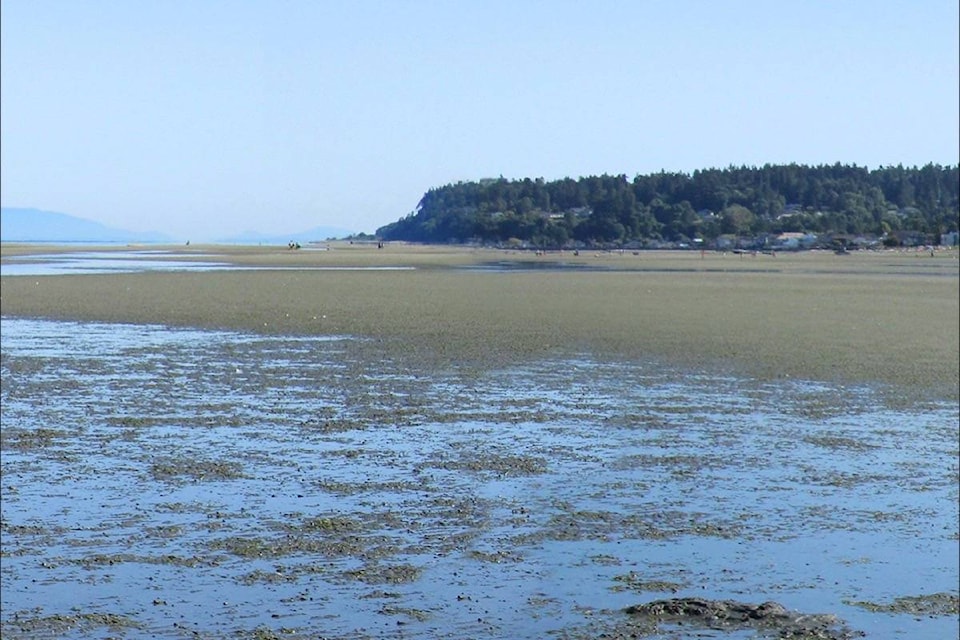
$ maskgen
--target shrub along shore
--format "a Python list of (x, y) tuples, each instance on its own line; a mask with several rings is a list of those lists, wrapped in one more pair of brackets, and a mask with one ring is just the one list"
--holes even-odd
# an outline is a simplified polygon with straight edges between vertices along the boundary
[[(805, 378), (840, 384), (881, 383), (902, 399), (958, 399), (960, 297), (957, 252), (856, 252), (849, 255), (809, 252), (757, 256), (694, 252), (535, 253), (472, 248), (333, 243), (324, 250), (218, 246), (165, 247), (169, 254), (150, 254), (150, 259), (185, 259), (234, 264), (226, 270), (3, 277), (0, 306), (2, 315), (233, 329), (258, 332), (358, 336), (375, 357), (393, 359), (407, 367), (506, 366), (536, 357), (586, 354), (608, 361), (643, 358), (704, 371), (728, 371), (764, 379)], [(3, 245), (4, 262), (31, 253), (53, 253), (70, 248)]]

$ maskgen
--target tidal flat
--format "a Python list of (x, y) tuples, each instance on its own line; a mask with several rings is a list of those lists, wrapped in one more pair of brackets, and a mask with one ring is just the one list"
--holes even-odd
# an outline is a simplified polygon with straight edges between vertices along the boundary
[[(338, 245), (321, 250), (292, 251), (275, 247), (196, 246), (159, 249), (103, 247), (84, 263), (94, 274), (66, 267), (47, 275), (2, 276), (0, 311), (3, 315), (238, 330), (277, 335), (353, 335), (377, 341), (382, 352), (410, 360), (410, 367), (442, 367), (447, 363), (487, 367), (573, 353), (633, 361), (654, 356), (697, 369), (736, 371), (763, 379), (801, 378), (832, 382), (875, 382), (895, 390), (892, 396), (911, 401), (923, 397), (960, 399), (958, 252), (859, 252), (849, 255), (809, 252), (751, 256), (692, 252), (558, 252), (536, 257), (532, 252), (445, 247)], [(75, 249), (2, 244), (0, 270), (33, 267), (45, 273), (59, 262), (77, 265)], [(167, 264), (166, 270), (136, 267), (146, 262)]]
[(713, 620), (641, 618), (627, 613), (668, 597), (776, 603), (803, 616), (831, 616), (820, 637), (955, 637), (957, 633), (958, 532), (957, 287), (955, 257), (893, 256), (858, 268), (844, 257), (758, 257), (772, 273), (746, 270), (750, 259), (697, 267), (696, 258), (663, 256), (657, 272), (649, 256), (584, 256), (581, 270), (514, 269), (526, 256), (462, 256), (452, 263), (422, 249), (398, 258), (352, 248), (343, 264), (413, 267), (407, 270), (309, 271), (301, 261), (330, 262), (337, 252), (278, 256), (291, 270), (254, 270), (269, 257), (238, 258), (239, 271), (3, 277), (2, 298), (2, 633), (11, 638), (195, 637), (206, 638), (596, 638), (778, 637), (791, 629), (724, 627)]

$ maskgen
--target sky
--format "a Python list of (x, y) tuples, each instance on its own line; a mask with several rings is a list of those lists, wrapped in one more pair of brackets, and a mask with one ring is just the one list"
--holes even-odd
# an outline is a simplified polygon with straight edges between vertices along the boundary
[(782, 163), (888, 166), (957, 165), (960, 154), (960, 2), (944, 0), (414, 0), (0, 0), (0, 199), (2, 205), (61, 212), (136, 231), (161, 231), (178, 238), (213, 239), (251, 230), (279, 235), (325, 226), (369, 233), (412, 212), (426, 190), (452, 183), (498, 177), (559, 179), (604, 174), (628, 175)]

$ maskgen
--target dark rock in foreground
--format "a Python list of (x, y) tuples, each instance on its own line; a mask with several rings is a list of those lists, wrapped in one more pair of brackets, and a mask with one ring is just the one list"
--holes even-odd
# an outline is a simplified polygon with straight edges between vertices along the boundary
[(756, 628), (778, 638), (796, 638), (832, 640), (846, 640), (856, 637), (862, 637), (862, 633), (848, 630), (836, 616), (825, 614), (802, 614), (790, 611), (777, 602), (767, 602), (757, 605), (730, 600), (709, 600), (698, 598), (672, 598), (626, 607), (625, 612), (631, 616), (666, 624), (681, 624), (734, 631), (746, 628)]

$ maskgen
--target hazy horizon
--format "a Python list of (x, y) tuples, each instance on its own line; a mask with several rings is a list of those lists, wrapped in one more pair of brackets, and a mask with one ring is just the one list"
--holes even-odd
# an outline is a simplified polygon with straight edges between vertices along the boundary
[(579, 177), (771, 164), (954, 165), (960, 162), (960, 11), (956, 1), (936, 0), (913, 4), (853, 0), (844, 3), (739, 1), (662, 3), (604, 0), (596, 3), (476, 1), (240, 2), (231, 1), (139, 3), (0, 0), (2, 40), (0, 99), (0, 198), (3, 206), (60, 212), (120, 228), (200, 238), (329, 226), (369, 233), (411, 212), (426, 190), (463, 180)]
[(264, 242), (285, 243), (289, 241), (306, 242), (321, 241), (333, 238), (342, 238), (355, 234), (354, 230), (325, 225), (302, 229), (248, 229), (216, 236), (174, 236), (153, 230), (134, 231), (119, 227), (111, 226), (86, 218), (74, 216), (66, 212), (55, 212), (26, 207), (1, 207), (2, 223), (0, 227), (0, 242), (52, 243), (109, 243), (120, 242), (157, 243), (210, 242), (233, 244)]

